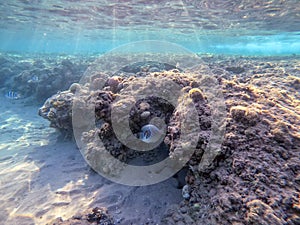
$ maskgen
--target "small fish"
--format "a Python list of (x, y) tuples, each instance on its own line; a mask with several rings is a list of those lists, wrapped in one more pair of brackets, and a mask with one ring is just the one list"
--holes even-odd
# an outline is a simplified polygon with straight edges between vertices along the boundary
[(6, 98), (11, 99), (15, 99), (15, 100), (20, 98), (21, 96), (18, 92), (10, 91), (8, 91), (5, 95)]
[(158, 129), (155, 125), (149, 124), (144, 126), (143, 126), (139, 135), (140, 140), (141, 140), (147, 143), (154, 143), (156, 142), (162, 137), (163, 133), (162, 131)]
[(38, 76), (34, 75), (26, 82), (29, 83), (37, 83), (39, 80)]

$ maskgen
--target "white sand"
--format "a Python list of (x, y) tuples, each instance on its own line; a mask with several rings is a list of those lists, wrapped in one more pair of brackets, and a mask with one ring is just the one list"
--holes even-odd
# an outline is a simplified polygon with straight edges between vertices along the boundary
[(121, 224), (143, 224), (147, 222), (158, 223), (160, 218), (168, 206), (182, 201), (181, 190), (176, 188), (177, 181), (173, 178), (159, 184), (145, 187), (132, 187), (116, 184), (111, 182), (92, 171), (86, 163), (75, 143), (67, 141), (59, 141), (58, 134), (54, 129), (48, 127), (48, 122), (37, 115), (38, 107), (24, 106), (22, 100), (10, 100), (0, 96), (0, 219), (0, 224), (45, 224), (55, 218), (60, 217), (67, 219), (85, 210), (96, 206), (108, 208), (109, 213)]

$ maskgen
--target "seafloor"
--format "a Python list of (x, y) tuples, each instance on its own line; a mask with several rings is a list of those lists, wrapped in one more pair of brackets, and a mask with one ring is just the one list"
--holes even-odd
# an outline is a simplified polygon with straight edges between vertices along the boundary
[[(71, 84), (79, 81), (84, 72), (97, 57), (91, 56), (0, 54), (0, 86), (3, 96), (9, 91), (19, 92), (20, 99), (1, 98), (1, 115), (0, 170), (1, 177), (0, 194), (1, 198), (0, 221), (5, 224), (197, 224), (300, 224), (300, 56), (248, 57), (203, 55), (199, 56), (222, 89), (226, 108), (225, 112), (226, 128), (221, 148), (210, 167), (205, 170), (197, 171), (196, 167), (205, 151), (202, 147), (207, 141), (203, 135), (195, 154), (187, 164), (186, 183), (189, 189), (188, 195), (184, 199), (174, 177), (159, 184), (143, 187), (129, 187), (112, 183), (93, 172), (86, 163), (73, 142), (68, 139), (72, 136), (71, 105), (74, 97), (72, 88), (68, 90)], [(178, 70), (161, 71), (156, 67), (153, 73), (151, 68), (136, 70), (136, 64), (129, 74), (106, 83), (107, 88), (89, 98), (99, 100), (104, 96), (114, 102), (114, 94), (122, 94), (122, 88), (136, 77), (168, 78), (173, 79), (186, 90), (197, 106), (200, 125), (204, 134), (210, 127), (210, 109), (204, 92), (193, 77)], [(150, 119), (137, 119), (147, 110), (150, 115), (155, 115), (160, 104), (155, 100), (148, 99), (148, 104), (157, 103), (144, 110), (133, 109), (132, 127), (137, 129)], [(165, 141), (171, 155), (180, 152), (176, 129), (169, 129)], [(111, 154), (125, 161), (130, 152), (118, 143), (116, 148), (110, 148)], [(171, 128), (178, 126), (177, 117), (172, 115), (172, 110), (164, 105), (164, 111), (158, 115), (168, 115), (167, 125)], [(97, 116), (105, 121), (105, 127), (110, 126), (109, 112), (102, 113), (104, 108), (111, 103), (106, 103), (99, 107)], [(104, 132), (101, 138), (106, 140), (107, 147), (118, 141), (111, 132)], [(52, 96), (52, 102), (45, 104), (39, 114), (50, 121), (53, 129), (48, 127), (48, 122), (36, 114), (47, 98)], [(65, 91), (57, 95), (57, 91)], [(97, 80), (96, 74), (92, 79)]]

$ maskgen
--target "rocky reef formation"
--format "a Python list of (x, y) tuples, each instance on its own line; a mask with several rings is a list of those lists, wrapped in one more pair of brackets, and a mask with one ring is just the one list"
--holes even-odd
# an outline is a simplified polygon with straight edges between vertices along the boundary
[[(49, 98), (39, 110), (39, 115), (50, 121), (50, 126), (56, 128), (65, 134), (71, 134), (72, 130), (72, 104), (75, 98), (79, 105), (85, 106), (90, 105), (95, 106), (95, 120), (96, 128), (83, 133), (82, 140), (89, 146), (89, 150), (85, 153), (87, 158), (91, 160), (91, 165), (97, 158), (97, 144), (93, 143), (95, 134), (100, 138), (105, 147), (105, 150), (118, 159), (126, 163), (130, 162), (133, 158), (140, 157), (146, 162), (152, 162), (159, 156), (159, 152), (155, 150), (143, 153), (131, 149), (121, 142), (115, 133), (113, 128), (111, 111), (113, 103), (118, 103), (117, 98), (122, 95), (122, 103), (130, 105), (132, 102), (131, 95), (140, 91), (143, 86), (139, 78), (132, 76), (127, 77), (113, 76), (104, 82), (100, 90), (96, 87), (100, 86), (102, 74), (96, 74), (91, 77), (90, 86), (95, 91), (83, 91), (79, 99), (75, 93), (76, 88), (80, 88), (80, 84), (74, 84), (66, 91), (58, 93)], [(165, 129), (166, 134), (164, 141), (167, 152), (171, 157), (177, 155), (184, 155), (184, 150), (181, 146), (180, 139), (182, 122), (181, 117), (187, 112), (183, 107), (176, 109), (171, 103), (164, 99), (156, 97), (154, 93), (148, 93), (145, 98), (141, 98), (132, 105), (129, 114), (129, 125), (131, 132), (137, 136), (142, 127), (150, 123), (155, 123), (156, 118), (166, 124), (165, 128), (160, 124), (155, 124), (161, 129)], [(202, 155), (210, 135), (210, 109), (207, 103), (207, 100), (192, 74), (185, 74), (176, 70), (165, 72), (158, 72), (152, 73), (146, 72), (143, 79), (156, 80), (166, 79), (174, 82), (183, 93), (185, 98), (181, 101), (186, 101), (189, 99), (194, 103), (197, 113), (193, 119), (200, 123), (201, 133), (192, 133), (191, 135), (195, 137), (200, 137), (198, 141), (196, 152), (190, 160), (190, 165), (196, 165)], [(129, 84), (134, 86), (134, 93), (123, 91)], [(117, 121), (124, 118), (115, 118), (116, 123), (121, 123)], [(85, 119), (82, 118), (76, 118), (76, 121)], [(123, 112), (118, 112), (118, 117)], [(108, 170), (113, 165), (108, 165)], [(173, 94), (171, 89), (169, 95)], [(166, 88), (162, 86), (161, 89)]]
[[(214, 63), (211, 64), (212, 69), (219, 72), (220, 81), (223, 87), (227, 110), (227, 126), (221, 153), (215, 160), (215, 168), (208, 173), (190, 173), (186, 176), (194, 179), (187, 179), (191, 187), (190, 199), (183, 201), (180, 206), (167, 212), (164, 223), (169, 224), (276, 224), (299, 224), (300, 220), (299, 204), (300, 200), (300, 185), (299, 180), (300, 164), (300, 133), (299, 112), (300, 98), (299, 92), (300, 70), (296, 67), (299, 60), (291, 61), (287, 68), (287, 61), (277, 62), (262, 62), (246, 59), (231, 61), (234, 66), (244, 68), (245, 76), (236, 76), (236, 71), (223, 70), (220, 65), (229, 65), (228, 60), (220, 60), (219, 66), (214, 58)], [(285, 71), (290, 70), (291, 74)]]
[(61, 133), (67, 137), (71, 137), (72, 135), (72, 107), (74, 95), (74, 91), (72, 88), (76, 85), (74, 84), (73, 84), (68, 91), (59, 92), (46, 100), (44, 104), (39, 110), (38, 114), (44, 118), (50, 121), (50, 127), (52, 127), (58, 129)]
[[(142, 75), (155, 80), (170, 79), (180, 86), (186, 101), (192, 101), (198, 115), (199, 132), (193, 136), (199, 137), (197, 141), (196, 150), (187, 163), (188, 172), (186, 178), (185, 197), (178, 207), (167, 210), (162, 224), (300, 224), (300, 218), (300, 115), (300, 75), (299, 60), (268, 61), (251, 59), (229, 59), (204, 57), (223, 90), (226, 107), (226, 130), (222, 144), (221, 150), (216, 156), (209, 169), (199, 171), (196, 166), (201, 162), (206, 146), (210, 139), (212, 127), (212, 109), (209, 104), (207, 93), (199, 86), (200, 82), (193, 75), (174, 70), (167, 72), (151, 72), (147, 71)], [(115, 157), (122, 161), (126, 162), (135, 157), (141, 157), (144, 153), (137, 154), (121, 142), (114, 132), (111, 116), (112, 105), (122, 96), (131, 103), (132, 99), (123, 90), (130, 84), (134, 83), (137, 77), (133, 76), (125, 77), (117, 76), (109, 78), (100, 90), (96, 90), (103, 82), (99, 73), (91, 78), (90, 85), (95, 85), (95, 91), (89, 92), (81, 96), (82, 105), (91, 104), (95, 105), (95, 128), (86, 133), (82, 140), (86, 143), (93, 143), (93, 137), (97, 136), (102, 140), (106, 149)], [(141, 99), (133, 104), (129, 111), (129, 122), (131, 131), (136, 135), (144, 125), (158, 117), (166, 123), (164, 143), (167, 148), (168, 155), (183, 155), (184, 149), (180, 140), (182, 132), (179, 109), (158, 98), (149, 96)], [(71, 90), (55, 95), (49, 99), (40, 110), (40, 114), (51, 121), (52, 126), (62, 130), (72, 131), (71, 116), (71, 106), (74, 95)], [(71, 98), (65, 100), (60, 114), (56, 103), (61, 96), (63, 100), (67, 95)], [(60, 117), (50, 118), (52, 110), (60, 115), (68, 115), (63, 120), (65, 125), (61, 126)], [(154, 159), (153, 155), (143, 155), (150, 161)], [(92, 152), (87, 152), (92, 160), (93, 156)], [(137, 83), (135, 91), (141, 87)], [(111, 165), (107, 165), (107, 170), (111, 169)], [(93, 152), (96, 146), (91, 146)]]

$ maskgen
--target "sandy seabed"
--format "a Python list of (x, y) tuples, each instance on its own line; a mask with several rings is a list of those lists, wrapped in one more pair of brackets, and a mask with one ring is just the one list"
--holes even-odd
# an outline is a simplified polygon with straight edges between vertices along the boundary
[(131, 187), (110, 182), (90, 169), (74, 142), (63, 140), (54, 129), (48, 127), (48, 122), (37, 115), (38, 107), (24, 105), (21, 100), (13, 101), (1, 97), (1, 120), (0, 171), (1, 175), (0, 194), (1, 192), (0, 224), (46, 224), (58, 217), (67, 219), (90, 208), (99, 207), (106, 207), (111, 215), (115, 218), (115, 222), (122, 224), (132, 223), (137, 224), (147, 221), (158, 222), (167, 207), (181, 202), (181, 190), (177, 188), (177, 181), (173, 178), (159, 184), (146, 187)]

